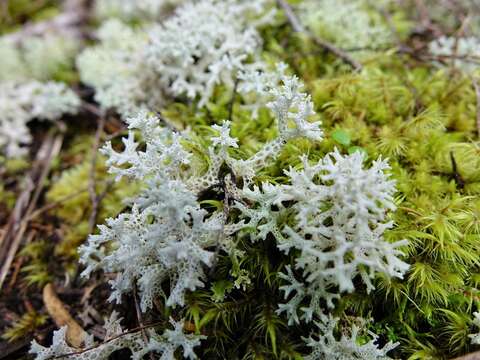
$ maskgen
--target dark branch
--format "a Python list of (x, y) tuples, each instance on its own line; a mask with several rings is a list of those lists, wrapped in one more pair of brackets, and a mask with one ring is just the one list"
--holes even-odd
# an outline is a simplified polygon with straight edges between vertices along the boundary
[(310, 30), (304, 27), (289, 4), (284, 0), (277, 0), (277, 4), (284, 12), (294, 32), (301, 33), (308, 35), (313, 41), (316, 44), (325, 50), (331, 53), (358, 71), (362, 70), (362, 65), (348, 54), (342, 50), (338, 48), (329, 42), (316, 36), (312, 34)]

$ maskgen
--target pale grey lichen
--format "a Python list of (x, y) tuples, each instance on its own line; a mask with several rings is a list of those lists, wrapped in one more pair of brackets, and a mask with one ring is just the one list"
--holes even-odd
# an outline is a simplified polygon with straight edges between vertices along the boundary
[(67, 70), (73, 66), (75, 56), (80, 47), (80, 42), (77, 38), (68, 37), (48, 32), (42, 36), (31, 36), (27, 37), (21, 41), (14, 41), (6, 37), (0, 37), (0, 82), (7, 81), (19, 81), (36, 80), (43, 81), (50, 80), (61, 72)]
[[(480, 345), (480, 330), (479, 332), (471, 334), (468, 335), (471, 340), (472, 345), (473, 344)], [(472, 321), (474, 326), (478, 328), (480, 328), (480, 313), (478, 312), (474, 312), (473, 314), (474, 316), (473, 321)]]
[(25, 145), (29, 144), (31, 140), (31, 136), (26, 123), (34, 119), (54, 121), (58, 119), (64, 114), (72, 114), (77, 112), (81, 102), (77, 95), (64, 84), (62, 83), (51, 82), (41, 83), (37, 81), (17, 82), (9, 82), (0, 82), (0, 148), (2, 148), (2, 153), (9, 157), (17, 157), (25, 154), (26, 150)]
[(256, 56), (261, 42), (252, 19), (263, 17), (265, 13), (264, 6), (265, 0), (246, 2), (235, 0), (201, 0), (178, 7), (175, 12), (162, 23), (156, 23), (133, 29), (128, 25), (117, 20), (109, 20), (100, 29), (98, 35), (100, 41), (98, 45), (85, 50), (79, 57), (77, 61), (82, 81), (94, 88), (96, 92), (95, 97), (102, 107), (116, 109), (124, 118), (135, 114), (140, 109), (159, 110), (167, 101), (177, 97), (186, 97), (190, 99), (198, 99), (200, 105), (204, 105), (211, 98), (215, 86), (222, 84), (228, 87), (233, 87), (236, 75), (251, 58)]
[(315, 322), (318, 332), (308, 338), (304, 338), (307, 347), (311, 348), (311, 353), (303, 359), (308, 360), (352, 360), (356, 359), (361, 360), (387, 360), (392, 358), (388, 356), (387, 353), (395, 348), (400, 344), (389, 342), (380, 348), (376, 343), (379, 339), (374, 333), (368, 332), (372, 339), (363, 344), (359, 344), (358, 336), (360, 332), (360, 328), (354, 323), (350, 329), (341, 331), (340, 337), (335, 335), (339, 323), (339, 319), (322, 314), (319, 321)]
[[(315, 165), (309, 164), (308, 159), (303, 156), (303, 170), (291, 169), (285, 172), (289, 179), (289, 185), (262, 184), (262, 188), (244, 189), (243, 196), (255, 206), (249, 207), (238, 201), (237, 206), (248, 221), (244, 226), (251, 229), (253, 240), (265, 239), (271, 233), (277, 241), (278, 248), (286, 253), (294, 249), (300, 252), (295, 261), (295, 267), (301, 271), (304, 280), (296, 279), (291, 268), (287, 268), (287, 273), (279, 276), (289, 283), (281, 287), (285, 292), (286, 304), (281, 304), (277, 312), (287, 314), (290, 324), (297, 323), (301, 320), (310, 321), (323, 310), (321, 300), (325, 300), (328, 307), (334, 307), (333, 301), (343, 292), (355, 291), (353, 280), (359, 274), (369, 291), (374, 288), (371, 280), (378, 271), (393, 277), (401, 277), (409, 266), (400, 259), (402, 252), (398, 249), (407, 242), (388, 243), (383, 237), (385, 230), (393, 226), (392, 222), (387, 220), (387, 213), (396, 209), (393, 200), (395, 182), (389, 179), (385, 172), (389, 167), (386, 161), (381, 159), (374, 161), (370, 169), (363, 168), (363, 155), (360, 151), (345, 157), (335, 150)], [(288, 225), (279, 221), (287, 215), (295, 221)], [(286, 209), (284, 203), (292, 204)]]
[(132, 332), (124, 331), (120, 323), (121, 319), (116, 312), (113, 312), (109, 320), (107, 320), (104, 327), (106, 332), (105, 340), (100, 343), (95, 343), (92, 336), (88, 336), (82, 349), (71, 347), (66, 340), (67, 327), (65, 326), (54, 332), (52, 345), (48, 347), (41, 346), (34, 340), (31, 345), (30, 354), (34, 355), (36, 360), (50, 360), (58, 357), (62, 357), (75, 360), (104, 360), (109, 358), (115, 351), (128, 348), (131, 352), (131, 360), (142, 360), (147, 353), (159, 354), (161, 360), (170, 360), (175, 359), (174, 355), (177, 349), (182, 349), (183, 358), (192, 360), (197, 358), (194, 348), (200, 345), (201, 340), (206, 336), (191, 334), (185, 334), (183, 330), (184, 322), (170, 319), (170, 323), (173, 327), (173, 330), (167, 328), (160, 336), (153, 328), (145, 329), (147, 341), (140, 330)]
[[(190, 162), (192, 151), (184, 145), (190, 141), (188, 133), (180, 134), (161, 127), (159, 119), (145, 111), (127, 119), (130, 131), (128, 137), (123, 139), (124, 147), (122, 152), (116, 152), (108, 142), (102, 151), (108, 158), (107, 163), (111, 173), (117, 176), (137, 179), (145, 182), (145, 189), (136, 200), (131, 212), (122, 214), (99, 227), (101, 233), (90, 236), (88, 243), (80, 248), (81, 260), (87, 266), (83, 276), (88, 276), (95, 269), (117, 274), (111, 285), (113, 289), (111, 300), (121, 301), (121, 294), (132, 291), (138, 285), (143, 310), (150, 308), (154, 297), (163, 294), (161, 285), (169, 279), (171, 287), (165, 303), (169, 306), (183, 306), (185, 293), (201, 287), (206, 276), (204, 269), (212, 266), (218, 240), (222, 234), (230, 235), (243, 225), (226, 223), (225, 213), (221, 212), (210, 214), (200, 206), (196, 195), (213, 186), (218, 186), (220, 169), (224, 163), (232, 170), (236, 178), (243, 178), (246, 184), (252, 180), (256, 171), (267, 165), (268, 160), (276, 157), (287, 141), (295, 137), (303, 137), (320, 140), (322, 135), (318, 123), (310, 123), (313, 113), (309, 97), (299, 91), (300, 85), (298, 79), (284, 75), (278, 88), (271, 89), (270, 108), (278, 123), (279, 137), (271, 142), (276, 146), (268, 144), (248, 159), (236, 159), (230, 155), (229, 150), (237, 147), (237, 140), (230, 136), (230, 123), (226, 120), (221, 126), (215, 125), (211, 128), (216, 135), (211, 138), (212, 145), (207, 149), (210, 164), (206, 172), (200, 173)], [(140, 133), (146, 145), (141, 147), (135, 137), (135, 131)], [(231, 192), (241, 194), (231, 182)]]
[(479, 69), (480, 61), (480, 41), (477, 36), (465, 37), (453, 37), (443, 36), (429, 43), (429, 50), (431, 54), (437, 57), (439, 61), (434, 62), (439, 65), (452, 65), (468, 73), (471, 73)]
[[(320, 123), (316, 121), (310, 97), (301, 91), (303, 84), (295, 77), (285, 75), (285, 66), (279, 65), (274, 75), (256, 70), (242, 76), (238, 85), (242, 94), (258, 94), (258, 105), (268, 110), (277, 123), (278, 135), (249, 158), (243, 159), (233, 156), (240, 143), (230, 134), (231, 121), (226, 121), (212, 126), (210, 144), (203, 154), (208, 157), (208, 168), (200, 170), (193, 149), (198, 146), (187, 131), (180, 133), (161, 126), (160, 119), (145, 110), (127, 119), (129, 134), (123, 141), (123, 150), (118, 153), (109, 142), (103, 149), (111, 173), (119, 178), (127, 177), (143, 181), (145, 189), (133, 201), (132, 209), (100, 226), (99, 234), (91, 235), (87, 243), (80, 248), (81, 260), (86, 266), (83, 276), (89, 276), (92, 271), (101, 270), (116, 275), (110, 283), (113, 291), (110, 299), (120, 302), (123, 294), (138, 290), (142, 311), (151, 308), (155, 298), (165, 298), (168, 307), (184, 306), (186, 293), (200, 289), (208, 279), (208, 271), (215, 263), (219, 251), (233, 253), (236, 247), (230, 238), (247, 227), (253, 241), (265, 240), (271, 234), (284, 254), (292, 254), (298, 275), (291, 266), (278, 276), (286, 282), (279, 288), (285, 292), (286, 303), (280, 305), (277, 314), (285, 313), (289, 324), (319, 320), (320, 340), (306, 338), (307, 346), (312, 347), (312, 356), (323, 356), (327, 345), (334, 349), (344, 348), (346, 354), (372, 355), (380, 360), (392, 346), (377, 349), (373, 341), (361, 346), (356, 345), (356, 329), (350, 338), (332, 339), (332, 320), (322, 318), (326, 306), (333, 307), (333, 300), (342, 293), (354, 291), (354, 278), (362, 279), (369, 292), (373, 288), (372, 279), (378, 271), (392, 277), (401, 277), (409, 266), (400, 259), (402, 253), (399, 249), (405, 242), (388, 243), (383, 237), (384, 231), (393, 225), (387, 214), (395, 209), (393, 198), (396, 183), (388, 177), (389, 166), (385, 160), (379, 159), (366, 169), (363, 154), (359, 152), (346, 156), (334, 151), (312, 166), (304, 155), (302, 170), (292, 168), (285, 172), (286, 184), (254, 184), (257, 173), (277, 158), (287, 142), (295, 138), (305, 138), (313, 142), (324, 138)], [(207, 212), (199, 203), (199, 194), (212, 189), (228, 192), (235, 204), (233, 208), (240, 212), (241, 221), (233, 222), (229, 215), (219, 209)], [(240, 178), (244, 188), (236, 188)]]
[[(391, 31), (385, 22), (380, 12), (366, 0), (307, 0), (300, 4), (299, 15), (303, 23), (311, 29), (313, 33), (333, 43), (337, 46), (345, 50), (356, 50), (351, 54), (356, 57), (361, 57), (368, 53), (368, 49), (380, 49), (393, 44), (393, 36)], [(378, 1), (373, 2), (378, 5)]]

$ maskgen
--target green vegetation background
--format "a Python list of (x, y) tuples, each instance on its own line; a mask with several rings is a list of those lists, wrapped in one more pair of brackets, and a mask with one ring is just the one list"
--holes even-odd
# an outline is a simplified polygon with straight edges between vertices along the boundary
[[(391, 240), (409, 239), (406, 261), (412, 266), (403, 280), (377, 277), (375, 290), (369, 294), (359, 285), (356, 293), (343, 295), (335, 311), (347, 324), (356, 315), (372, 320), (371, 330), (380, 335), (382, 341), (393, 340), (402, 343), (394, 355), (400, 358), (419, 359), (438, 359), (449, 358), (472, 351), (467, 335), (472, 331), (472, 312), (478, 310), (480, 291), (480, 151), (477, 100), (471, 77), (451, 68), (440, 69), (432, 64), (415, 60), (394, 50), (371, 54), (361, 73), (356, 73), (307, 39), (293, 34), (287, 23), (280, 21), (279, 26), (264, 29), (265, 57), (272, 62), (283, 60), (303, 80), (312, 96), (326, 133), (325, 141), (315, 147), (306, 141), (291, 141), (276, 163), (258, 176), (258, 181), (284, 182), (283, 169), (299, 165), (299, 154), (308, 153), (312, 162), (336, 147), (343, 152), (364, 151), (370, 161), (380, 156), (389, 158), (398, 189), (396, 200), (399, 208), (393, 216), (396, 227), (386, 235)], [(282, 297), (276, 275), (292, 258), (281, 256), (272, 241), (251, 244), (246, 233), (239, 245), (246, 255), (240, 258), (221, 256), (214, 278), (204, 289), (190, 294), (184, 312), (196, 330), (212, 336), (201, 346), (204, 358), (233, 358), (241, 352), (246, 359), (300, 358), (305, 352), (299, 337), (308, 335), (311, 328), (287, 327), (286, 320), (274, 313)], [(66, 142), (55, 166), (43, 200), (45, 204), (60, 203), (34, 221), (44, 226), (35, 240), (23, 247), (18, 257), (24, 259), (17, 284), (19, 296), (32, 299), (34, 310), (20, 306), (17, 310), (18, 318), (3, 330), (3, 339), (14, 340), (47, 325), (49, 320), (38, 299), (42, 286), (51, 281), (61, 281), (66, 275), (74, 279), (78, 273), (76, 248), (88, 236), (91, 203), (87, 189), (89, 179), (96, 118), (84, 115), (68, 123)], [(197, 112), (194, 104), (174, 103), (162, 112), (165, 118), (181, 127), (191, 126), (198, 135), (198, 161), (204, 161), (202, 144), (211, 124), (218, 123), (228, 116), (231, 94), (219, 87), (215, 97), (204, 111)], [(274, 135), (275, 129), (271, 118), (264, 112), (256, 122), (236, 102), (234, 106), (232, 132), (238, 139), (244, 156), (254, 151)], [(96, 169), (97, 192), (108, 191), (102, 202), (97, 224), (120, 212), (126, 206), (124, 200), (138, 191), (138, 184), (109, 183), (103, 159), (99, 156)], [(8, 2), (10, 18), (1, 20), (0, 32), (11, 31), (27, 20), (45, 18), (58, 12), (55, 1), (22, 1)], [(6, 216), (14, 205), (22, 175), (29, 166), (28, 161), (4, 161), (3, 183), (0, 187), (0, 211)], [(222, 201), (214, 194), (207, 194), (203, 200), (206, 207), (222, 207)], [(104, 306), (97, 311), (107, 314), (111, 307), (104, 298), (95, 302)], [(159, 306), (154, 316), (167, 319), (169, 310)], [(69, 306), (80, 313), (83, 305), (74, 298)], [(235, 286), (243, 282), (246, 275), (251, 281), (242, 292)], [(121, 127), (114, 140), (119, 143)], [(76, 282), (86, 288), (90, 284)]]

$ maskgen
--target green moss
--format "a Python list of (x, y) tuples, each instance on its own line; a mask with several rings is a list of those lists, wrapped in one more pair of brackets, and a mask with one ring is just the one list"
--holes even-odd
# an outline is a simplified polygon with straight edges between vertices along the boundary
[[(53, 208), (52, 213), (62, 221), (61, 229), (63, 233), (62, 240), (55, 248), (56, 255), (76, 258), (76, 249), (86, 238), (91, 230), (89, 223), (92, 210), (92, 201), (89, 189), (91, 178), (91, 161), (87, 159), (72, 168), (62, 172), (60, 178), (53, 183), (46, 196), (48, 202), (60, 205)], [(95, 193), (102, 198), (98, 212), (96, 223), (103, 223), (105, 219), (117, 215), (126, 205), (126, 201), (138, 191), (140, 185), (126, 181), (110, 182), (104, 163), (105, 159), (98, 155), (95, 176)]]
[(23, 23), (29, 21), (41, 21), (52, 17), (58, 14), (58, 7), (60, 2), (57, 0), (41, 0), (37, 1), (25, 0), (6, 0), (2, 6), (2, 10), (0, 13), (0, 34), (14, 30)]
[(6, 340), (10, 341), (14, 341), (23, 337), (35, 330), (37, 328), (45, 324), (47, 320), (47, 316), (38, 313), (33, 310), (25, 313), (16, 321), (3, 333), (1, 337)]
[[(408, 240), (405, 260), (411, 266), (404, 279), (390, 279), (380, 273), (375, 280), (376, 289), (369, 293), (359, 284), (355, 293), (342, 295), (334, 313), (346, 321), (355, 315), (373, 319), (371, 330), (381, 336), (381, 341), (400, 341), (394, 356), (407, 359), (443, 359), (466, 353), (474, 349), (469, 343), (472, 312), (478, 310), (480, 291), (480, 148), (476, 126), (476, 97), (470, 78), (457, 72), (448, 72), (391, 52), (380, 52), (369, 60), (362, 72), (354, 72), (331, 55), (325, 53), (305, 37), (294, 34), (280, 17), (274, 26), (261, 29), (265, 40), (263, 57), (268, 64), (284, 60), (304, 82), (313, 99), (325, 133), (325, 140), (318, 144), (303, 140), (290, 141), (273, 164), (257, 174), (256, 182), (285, 183), (284, 169), (301, 166), (300, 155), (307, 154), (312, 161), (317, 161), (336, 147), (343, 153), (364, 151), (370, 162), (381, 156), (389, 158), (392, 175), (397, 183), (397, 212), (391, 216), (396, 226), (385, 235), (389, 241)], [(288, 327), (286, 319), (275, 314), (276, 305), (284, 301), (277, 273), (293, 262), (293, 255), (287, 256), (279, 252), (272, 238), (252, 244), (246, 231), (235, 238), (238, 251), (229, 257), (221, 252), (215, 268), (204, 288), (188, 295), (186, 308), (178, 311), (194, 325), (194, 331), (210, 335), (202, 347), (202, 358), (297, 359), (308, 352), (301, 339), (312, 331), (311, 325)], [(54, 254), (63, 260), (65, 269), (71, 273), (77, 259), (76, 250), (91, 230), (89, 222), (92, 206), (88, 188), (91, 171), (90, 154), (92, 135), (75, 137), (68, 145), (67, 154), (57, 163), (56, 174), (46, 196), (47, 204), (56, 204), (50, 212), (58, 221), (62, 240), (53, 245), (41, 240), (25, 247), (21, 254), (30, 260), (22, 272), (29, 284), (41, 285), (52, 278), (45, 256), (54, 246)], [(212, 100), (205, 109), (198, 110), (195, 104), (180, 100), (160, 110), (168, 125), (190, 132), (192, 141), (186, 144), (194, 153), (193, 166), (198, 172), (205, 171), (209, 162), (205, 152), (211, 132), (210, 125), (219, 123), (230, 116), (230, 104), (235, 95), (219, 85)], [(240, 158), (247, 158), (277, 134), (274, 119), (264, 110), (254, 120), (243, 107), (243, 99), (237, 94), (232, 109), (232, 135), (238, 138), (240, 147), (234, 155)], [(123, 181), (110, 184), (103, 157), (99, 156), (95, 173), (97, 194), (106, 193), (99, 210), (97, 224), (117, 214), (126, 206), (124, 201), (137, 192), (140, 186)], [(402, 38), (406, 37), (411, 26), (402, 11), (393, 15), (393, 21)], [(206, 209), (221, 209), (224, 203), (220, 194), (213, 192), (200, 200)], [(11, 190), (0, 187), (0, 201), (11, 207), (13, 203)], [(23, 169), (25, 164), (9, 163), (9, 171), (14, 173)], [(172, 310), (156, 304), (159, 312), (167, 319)], [(286, 213), (282, 221), (291, 221)], [(230, 215), (234, 220), (237, 215), (234, 210)], [(80, 125), (72, 124), (73, 132)]]
[(53, 268), (54, 264), (51, 260), (51, 253), (53, 248), (53, 244), (45, 240), (40, 240), (36, 239), (36, 240), (28, 244), (18, 254), (26, 259), (25, 264), (22, 266), (21, 271), (22, 276), (27, 286), (32, 287), (32, 286), (40, 289), (45, 285), (54, 280), (54, 273)]

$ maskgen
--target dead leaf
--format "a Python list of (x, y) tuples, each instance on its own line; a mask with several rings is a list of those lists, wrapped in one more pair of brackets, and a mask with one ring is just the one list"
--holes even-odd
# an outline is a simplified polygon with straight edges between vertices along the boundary
[(50, 283), (43, 288), (43, 301), (48, 312), (58, 327), (67, 326), (66, 339), (70, 345), (80, 349), (87, 335), (87, 334), (83, 329), (73, 318), (69, 313), (63, 303), (58, 297), (52, 284)]

